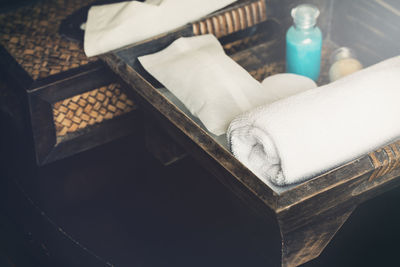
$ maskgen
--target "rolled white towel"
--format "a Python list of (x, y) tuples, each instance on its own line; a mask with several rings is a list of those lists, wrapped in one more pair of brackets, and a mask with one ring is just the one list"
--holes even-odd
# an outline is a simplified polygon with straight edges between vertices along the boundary
[(282, 186), (300, 182), (316, 176), (341, 165), (389, 143), (400, 137), (400, 57), (395, 57), (360, 71), (330, 84), (301, 93), (266, 106), (262, 106), (239, 116), (233, 120), (227, 132), (228, 142), (234, 155), (263, 181), (268, 181)]
[(149, 0), (145, 2), (129, 1), (112, 4), (96, 6), (91, 7), (89, 11), (84, 38), (84, 50), (87, 56), (93, 56), (113, 50), (175, 29), (209, 14), (230, 4), (238, 0)]

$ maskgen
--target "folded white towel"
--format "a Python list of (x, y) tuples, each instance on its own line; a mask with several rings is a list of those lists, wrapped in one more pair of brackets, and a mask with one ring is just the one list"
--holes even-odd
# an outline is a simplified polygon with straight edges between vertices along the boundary
[(138, 58), (143, 67), (177, 97), (188, 109), (192, 114), (200, 119), (208, 130), (217, 136), (225, 133), (231, 120), (238, 115), (264, 103), (261, 84), (252, 78), (250, 74), (225, 54), (222, 47), (214, 35), (203, 35), (198, 37), (180, 38), (175, 41), (167, 48), (157, 53)]
[(91, 7), (88, 14), (84, 39), (84, 50), (87, 56), (93, 56), (107, 52), (175, 29), (209, 14), (230, 4), (238, 0), (149, 0), (145, 2), (131, 1)]
[(268, 180), (278, 185), (286, 185), (300, 182), (346, 163), (391, 142), (400, 137), (400, 71), (400, 57), (395, 57), (341, 79), (328, 85), (310, 90), (276, 102), (268, 106), (261, 107), (239, 116), (232, 121), (227, 134), (231, 150), (235, 156), (265, 182)]
[[(294, 83), (302, 84), (310, 88), (314, 87), (315, 83), (304, 77), (296, 75), (283, 75), (281, 79), (266, 80), (266, 84), (270, 85), (268, 90), (264, 90), (263, 86), (250, 75), (247, 71), (226, 55), (218, 40), (212, 34), (194, 37), (178, 39), (165, 49), (154, 54), (138, 57), (144, 68), (176, 96), (194, 116), (198, 117), (209, 131), (216, 135), (224, 134), (233, 118), (238, 115), (255, 107), (275, 101), (280, 98), (279, 93), (274, 92), (274, 88), (280, 89)], [(286, 89), (286, 95), (290, 90)]]

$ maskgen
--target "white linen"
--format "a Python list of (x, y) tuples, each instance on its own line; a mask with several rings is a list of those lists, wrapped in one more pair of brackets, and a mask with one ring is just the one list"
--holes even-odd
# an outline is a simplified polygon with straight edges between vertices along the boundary
[(188, 109), (194, 116), (198, 117), (209, 131), (216, 135), (220, 135), (225, 133), (231, 120), (236, 116), (259, 105), (272, 100), (262, 94), (262, 87), (260, 83), (251, 77), (249, 73), (226, 55), (222, 47), (214, 35), (203, 35), (198, 37), (180, 38), (175, 41), (167, 48), (159, 52), (138, 58), (143, 67), (177, 97)]
[(268, 106), (262, 106), (239, 116), (232, 121), (227, 134), (228, 142), (234, 155), (263, 181), (270, 181), (278, 185), (286, 185), (300, 182), (316, 176), (350, 161), (391, 142), (400, 137), (400, 57), (395, 57), (341, 79), (333, 83), (301, 93), (274, 103)]
[(196, 20), (230, 4), (238, 0), (149, 0), (145, 2), (131, 1), (105, 5), (94, 6), (89, 9), (84, 38), (84, 51), (88, 57), (93, 56), (107, 52), (175, 29), (188, 23)]
[[(290, 74), (281, 74), (278, 79), (272, 77), (263, 81), (268, 88), (265, 88), (244, 69), (226, 55), (217, 39), (212, 34), (194, 37), (178, 39), (165, 49), (155, 54), (139, 57), (140, 61), (144, 68), (176, 96), (194, 116), (198, 117), (208, 130), (215, 135), (221, 135), (225, 133), (230, 123), (234, 117), (257, 106), (275, 101), (283, 96), (300, 89), (316, 87), (315, 83), (308, 78), (302, 76)], [(281, 89), (285, 93), (278, 93)], [(291, 84), (293, 88), (289, 89)]]

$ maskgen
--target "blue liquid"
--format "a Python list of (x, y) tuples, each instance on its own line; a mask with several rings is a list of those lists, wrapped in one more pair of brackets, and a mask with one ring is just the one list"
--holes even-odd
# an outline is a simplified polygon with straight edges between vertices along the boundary
[(286, 71), (289, 73), (293, 73), (301, 75), (306, 76), (316, 81), (318, 79), (320, 71), (321, 54), (322, 42), (322, 35), (320, 30), (318, 27), (314, 27), (307, 29), (300, 29), (293, 26), (287, 31), (286, 38)]

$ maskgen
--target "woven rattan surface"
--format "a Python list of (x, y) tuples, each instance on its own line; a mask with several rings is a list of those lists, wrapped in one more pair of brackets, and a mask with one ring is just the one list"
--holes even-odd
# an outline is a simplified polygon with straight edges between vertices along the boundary
[[(15, 59), (34, 80), (79, 67), (97, 59), (86, 57), (80, 44), (62, 37), (58, 33), (58, 29), (62, 20), (75, 11), (89, 4), (95, 0), (70, 0), (66, 1), (60, 0), (43, 0), (35, 3), (4, 14), (0, 14), (0, 42)], [(120, 89), (120, 85), (114, 83), (63, 100), (53, 104), (53, 114), (57, 140), (60, 141), (71, 133), (76, 133), (87, 128), (129, 112), (134, 109), (134, 104)]]
[(43, 0), (37, 2), (33, 5), (23, 7), (4, 14), (0, 14), (0, 42), (34, 80), (84, 65), (91, 61), (97, 60), (93, 58), (88, 59), (79, 44), (61, 37), (58, 33), (58, 29), (62, 20), (66, 17), (82, 7), (94, 2), (94, 0)]
[[(400, 141), (397, 141), (379, 150), (369, 153), (369, 156), (373, 164), (375, 170), (370, 177), (368, 181), (372, 181), (389, 173), (400, 166)], [(382, 150), (386, 153), (386, 157), (382, 159), (379, 158), (379, 154), (383, 151)]]
[(251, 71), (250, 72), (250, 73), (256, 80), (261, 81), (267, 77), (272, 75), (285, 72), (285, 63), (284, 61), (281, 61), (277, 62), (273, 62), (262, 67), (258, 69)]
[(224, 13), (209, 18), (193, 24), (192, 26), (194, 35), (213, 34), (218, 38), (247, 28), (266, 20), (266, 8), (264, 0), (259, 0), (261, 1), (254, 2)]
[(129, 99), (125, 93), (121, 92), (119, 84), (113, 83), (60, 101), (53, 104), (53, 113), (57, 139), (62, 139), (67, 135), (78, 131), (90, 126), (109, 120), (133, 110), (134, 106), (133, 102)]

